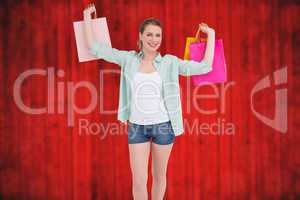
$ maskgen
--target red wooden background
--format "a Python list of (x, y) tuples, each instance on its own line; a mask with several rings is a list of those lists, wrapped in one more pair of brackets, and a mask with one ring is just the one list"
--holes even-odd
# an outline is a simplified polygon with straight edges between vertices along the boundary
[[(184, 117), (190, 124), (195, 120), (205, 123), (213, 123), (220, 119), (234, 124), (235, 130), (234, 135), (203, 135), (187, 130), (183, 136), (177, 137), (169, 162), (166, 199), (244, 200), (249, 199), (300, 199), (300, 159), (299, 155), (300, 135), (299, 95), (300, 79), (300, 4), (298, 0), (183, 0), (165, 1), (127, 0), (101, 1), (95, 1), (99, 17), (106, 15), (113, 46), (119, 49), (129, 50), (136, 48), (137, 31), (139, 23), (145, 18), (152, 16), (160, 19), (164, 25), (164, 39), (161, 52), (183, 57), (185, 37), (195, 35), (197, 23), (204, 22), (216, 29), (216, 38), (223, 38), (228, 69), (228, 82), (235, 83), (226, 90), (225, 101), (225, 113), (220, 113), (220, 99), (200, 99), (197, 104), (206, 109), (219, 109), (217, 114), (207, 115), (197, 112), (195, 107), (187, 108), (192, 99), (186, 96), (188, 84), (192, 79), (180, 78), (182, 88)], [(82, 63), (78, 62), (72, 22), (81, 20), (83, 8), (89, 2), (76, 0), (68, 1), (47, 0), (39, 1), (28, 0), (26, 1), (0, 1), (0, 10), (0, 82), (0, 199), (52, 199), (70, 200), (107, 199), (131, 199), (131, 178), (128, 154), (127, 136), (124, 125), (119, 125), (122, 129), (101, 139), (99, 135), (78, 135), (78, 125), (80, 117), (105, 126), (117, 121), (117, 115), (99, 113), (99, 106), (102, 102), (107, 109), (118, 108), (119, 74), (106, 75), (103, 89), (99, 83), (99, 73), (107, 69), (120, 70), (117, 66), (101, 61)], [(103, 101), (97, 103), (97, 109), (86, 115), (75, 115), (75, 124), (73, 128), (67, 126), (67, 118), (66, 107), (63, 113), (29, 115), (20, 110), (13, 99), (13, 88), (16, 80), (23, 71), (36, 68), (45, 70), (53, 66), (55, 71), (64, 70), (64, 77), (56, 79), (55, 85), (59, 82), (65, 84), (72, 82), (89, 81), (95, 85), (99, 94), (105, 95)], [(288, 88), (288, 132), (281, 133), (267, 126), (254, 116), (250, 106), (250, 92), (256, 83), (264, 77), (287, 65), (288, 82), (279, 88)], [(23, 82), (21, 95), (26, 105), (33, 107), (47, 106), (47, 79), (42, 76), (35, 76)], [(270, 118), (274, 116), (275, 85), (255, 96), (255, 109)], [(78, 106), (85, 107), (90, 101), (89, 92), (85, 89), (79, 89), (75, 98)], [(213, 94), (212, 87), (205, 86), (198, 89), (197, 94)], [(55, 111), (60, 102), (54, 99)], [(218, 83), (217, 88), (222, 89)], [(193, 91), (197, 88), (192, 86)]]

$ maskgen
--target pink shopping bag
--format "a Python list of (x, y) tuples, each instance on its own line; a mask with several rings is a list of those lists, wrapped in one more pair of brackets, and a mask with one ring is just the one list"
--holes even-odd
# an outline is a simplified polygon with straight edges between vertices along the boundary
[[(95, 56), (91, 54), (87, 46), (86, 41), (84, 37), (84, 21), (75, 21), (77, 22), (73, 22), (74, 31), (75, 35), (77, 50), (79, 62), (81, 62), (95, 60), (100, 59)], [(104, 17), (100, 18), (92, 19), (92, 27), (96, 41), (107, 44), (111, 47), (111, 42), (108, 28), (106, 18)]]
[[(215, 44), (214, 58), (213, 60), (212, 71), (206, 74), (198, 75), (194, 75), (192, 76), (193, 84), (197, 86), (210, 84), (219, 83), (223, 83), (227, 81), (227, 75), (226, 64), (225, 60), (223, 44), (222, 39), (216, 39)], [(190, 60), (199, 61), (197, 62), (201, 61), (204, 56), (205, 51), (206, 47), (206, 42), (197, 42), (195, 43), (191, 43), (190, 46)]]

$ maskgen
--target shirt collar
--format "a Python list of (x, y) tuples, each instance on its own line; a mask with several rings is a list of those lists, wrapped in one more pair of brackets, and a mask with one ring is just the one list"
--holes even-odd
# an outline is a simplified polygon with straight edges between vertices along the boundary
[[(160, 52), (159, 54), (159, 51), (155, 58), (156, 63), (157, 62), (161, 62), (161, 58), (162, 59)], [(138, 53), (138, 57), (141, 58), (142, 58), (144, 54), (143, 51), (141, 51)]]

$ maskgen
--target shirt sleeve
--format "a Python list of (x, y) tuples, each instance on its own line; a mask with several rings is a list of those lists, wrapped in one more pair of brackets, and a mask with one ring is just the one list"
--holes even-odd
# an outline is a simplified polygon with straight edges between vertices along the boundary
[(178, 68), (179, 74), (184, 76), (188, 76), (195, 75), (205, 74), (211, 71), (212, 71), (212, 66), (208, 64), (205, 60), (202, 60), (199, 62), (194, 61), (190, 60), (183, 60), (179, 58), (176, 57), (176, 64)]
[(91, 54), (92, 54), (101, 59), (103, 59), (108, 62), (114, 63), (122, 67), (125, 64), (126, 60), (131, 53), (128, 51), (119, 50), (111, 47), (109, 45), (97, 42), (94, 42), (91, 48), (90, 49)]

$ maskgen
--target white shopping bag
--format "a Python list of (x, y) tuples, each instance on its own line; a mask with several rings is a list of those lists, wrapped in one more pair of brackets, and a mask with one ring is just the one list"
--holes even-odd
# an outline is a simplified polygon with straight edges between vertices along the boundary
[[(80, 62), (95, 60), (99, 59), (90, 52), (88, 48), (86, 40), (84, 37), (84, 21), (75, 21), (77, 22), (73, 22), (74, 31), (75, 35), (77, 50), (79, 61)], [(108, 28), (106, 19), (107, 18), (104, 17), (100, 18), (92, 19), (92, 28), (94, 36), (97, 42), (108, 44), (110, 46), (111, 46), (111, 42)]]

